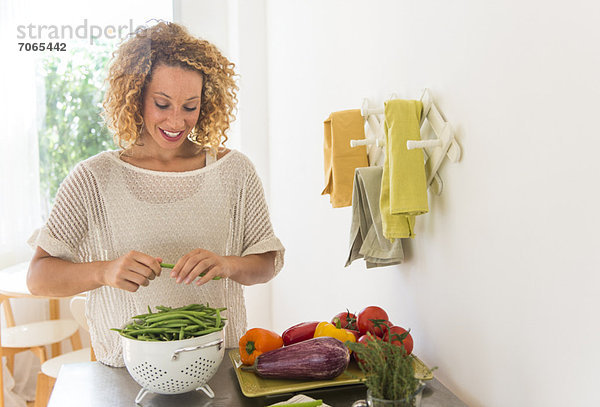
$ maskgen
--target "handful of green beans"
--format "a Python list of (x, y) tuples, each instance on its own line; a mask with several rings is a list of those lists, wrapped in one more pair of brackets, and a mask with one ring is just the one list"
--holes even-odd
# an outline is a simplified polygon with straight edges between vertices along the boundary
[(182, 340), (209, 334), (223, 329), (226, 318), (221, 316), (221, 312), (226, 310), (226, 308), (214, 308), (201, 304), (192, 304), (178, 308), (174, 308), (162, 306), (156, 306), (157, 312), (153, 312), (148, 306), (148, 313), (139, 315), (132, 317), (133, 321), (121, 329), (117, 328), (111, 328), (111, 330), (118, 332), (123, 336), (131, 339), (149, 341), (165, 341)]

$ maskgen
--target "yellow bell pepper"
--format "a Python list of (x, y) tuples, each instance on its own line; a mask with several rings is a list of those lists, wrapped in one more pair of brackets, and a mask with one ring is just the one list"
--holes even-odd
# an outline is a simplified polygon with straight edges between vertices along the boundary
[(356, 342), (356, 338), (354, 334), (343, 328), (339, 328), (328, 322), (320, 322), (317, 326), (315, 330), (314, 337), (322, 337), (326, 336), (335, 338), (345, 343), (347, 341)]

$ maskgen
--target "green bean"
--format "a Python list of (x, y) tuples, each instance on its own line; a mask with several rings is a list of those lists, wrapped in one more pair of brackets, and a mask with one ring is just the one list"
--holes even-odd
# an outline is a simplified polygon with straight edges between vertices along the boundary
[(216, 327), (214, 328), (212, 328), (204, 330), (197, 332), (192, 332), (191, 334), (194, 336), (200, 336), (208, 334), (214, 332), (219, 331), (223, 328)]
[[(213, 280), (221, 280), (222, 277), (220, 276), (216, 276), (211, 279)], [(198, 276), (200, 277), (203, 277), (206, 273), (202, 273)]]
[(202, 311), (206, 309), (207, 308), (205, 305), (201, 304), (191, 304), (180, 308), (180, 310), (185, 310)]
[[(175, 265), (174, 264), (166, 263), (160, 263), (160, 265), (162, 268), (166, 268), (173, 269)], [(219, 280), (223, 277), (219, 276), (215, 276), (217, 277), (213, 277), (212, 280)], [(202, 273), (198, 276), (200, 277), (203, 277), (206, 273)]]
[(177, 328), (189, 326), (189, 321), (185, 323), (164, 323), (160, 325), (156, 326), (154, 325), (150, 327), (165, 328)]
[(169, 319), (161, 320), (154, 322), (146, 323), (150, 327), (155, 327), (173, 323), (180, 323), (189, 324), (189, 319), (185, 318), (178, 318), (174, 319)]
[(125, 332), (130, 334), (133, 333), (137, 334), (156, 333), (160, 333), (165, 332), (165, 328), (139, 328), (141, 329), (136, 329), (130, 331), (126, 329)]
[(198, 319), (202, 319), (210, 317), (210, 314), (206, 312), (202, 311), (194, 311), (188, 310), (185, 310), (181, 311), (176, 311), (179, 313), (193, 317)]
[(149, 313), (147, 314), (143, 314), (137, 315), (131, 318), (134, 320), (141, 319), (142, 319), (146, 318), (150, 316), (155, 315), (154, 313)]
[(173, 311), (179, 313), (193, 316), (198, 317), (202, 317), (210, 314), (205, 311), (185, 310), (176, 310), (178, 311)]
[(154, 314), (158, 316), (156, 316), (147, 318), (145, 322), (150, 323), (161, 321), (178, 318), (186, 318), (192, 320), (192, 321), (197, 323), (198, 319), (190, 315), (176, 312), (163, 312), (165, 313), (160, 313)]
[(167, 268), (171, 269), (174, 268), (175, 264), (164, 263), (160, 263), (161, 268)]
[(133, 322), (128, 323), (123, 329), (111, 329), (130, 339), (134, 339), (148, 341), (159, 341), (182, 340), (208, 334), (222, 329), (226, 320), (220, 313), (227, 308), (212, 308), (207, 304), (190, 304), (185, 306), (176, 308), (164, 306), (155, 306), (157, 312), (152, 312), (152, 309), (148, 306), (149, 313), (137, 315), (133, 318)]

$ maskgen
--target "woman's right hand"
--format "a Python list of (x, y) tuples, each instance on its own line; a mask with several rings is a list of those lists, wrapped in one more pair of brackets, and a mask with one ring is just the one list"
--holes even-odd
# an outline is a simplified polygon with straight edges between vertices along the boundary
[(143, 253), (135, 251), (131, 251), (126, 254), (114, 260), (107, 262), (104, 270), (103, 283), (109, 286), (122, 289), (127, 291), (134, 292), (138, 290), (140, 286), (148, 286), (151, 280), (160, 275), (161, 271), (160, 263), (162, 259), (153, 257)]

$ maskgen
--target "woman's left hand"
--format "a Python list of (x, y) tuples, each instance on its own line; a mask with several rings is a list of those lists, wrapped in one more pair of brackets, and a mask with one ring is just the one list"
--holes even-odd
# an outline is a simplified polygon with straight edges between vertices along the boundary
[(232, 265), (228, 258), (204, 249), (195, 249), (190, 252), (178, 260), (171, 272), (171, 277), (176, 278), (177, 283), (182, 283), (189, 284), (201, 275), (195, 284), (199, 286), (209, 281), (218, 276), (222, 278), (226, 278), (230, 277), (233, 271)]

